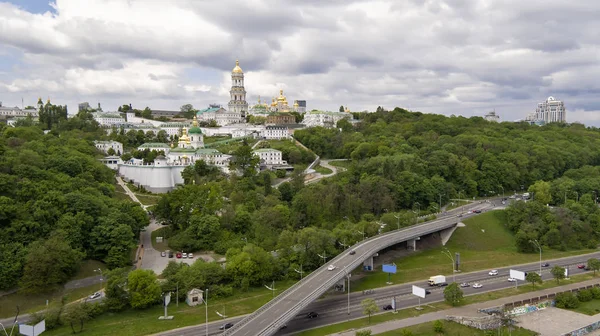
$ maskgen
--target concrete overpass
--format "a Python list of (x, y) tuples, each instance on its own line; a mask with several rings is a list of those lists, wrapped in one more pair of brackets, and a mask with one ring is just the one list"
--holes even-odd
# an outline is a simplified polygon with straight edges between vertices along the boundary
[[(337, 283), (346, 277), (351, 271), (370, 259), (379, 251), (387, 247), (403, 242), (415, 243), (422, 236), (454, 228), (462, 218), (457, 218), (456, 213), (452, 213), (436, 220), (394, 231), (367, 239), (351, 247), (297, 283), (280, 294), (275, 298), (224, 332), (223, 335), (247, 336), (269, 336), (275, 333), (290, 320), (300, 313), (310, 303), (318, 298)], [(476, 203), (466, 206), (464, 210), (477, 209), (486, 210), (494, 207), (493, 203)], [(328, 272), (329, 265), (335, 265), (336, 269)], [(356, 251), (353, 256), (348, 253), (352, 250)], [(469, 214), (464, 217), (476, 215)]]

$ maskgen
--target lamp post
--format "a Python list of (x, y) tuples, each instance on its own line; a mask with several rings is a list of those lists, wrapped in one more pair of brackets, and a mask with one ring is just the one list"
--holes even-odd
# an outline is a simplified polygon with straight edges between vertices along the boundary
[(321, 255), (317, 253), (318, 256), (324, 260), (324, 265), (326, 262), (326, 254), (324, 250), (324, 255)]
[(350, 274), (347, 270), (347, 266), (343, 268), (346, 274), (347, 282), (347, 315), (350, 315), (350, 282), (351, 272)]
[(299, 271), (295, 269), (294, 270), (298, 273), (300, 274), (301, 278), (300, 280), (302, 280), (303, 273), (302, 268), (302, 264), (300, 264), (300, 269)]
[(357, 232), (363, 235), (363, 241), (365, 239), (365, 235), (364, 231), (362, 231), (356, 230)]
[(536, 246), (539, 250), (540, 259), (539, 263), (540, 275), (541, 277), (542, 271), (542, 250), (541, 246), (537, 240), (530, 240), (530, 242)]
[(462, 191), (460, 191), (458, 192), (459, 200), (459, 204), (461, 208), (461, 214), (462, 214), (464, 209), (461, 202), (461, 195)]
[(502, 190), (502, 200), (504, 200), (504, 192), (505, 194), (503, 186), (500, 186), (500, 187)]
[(274, 281), (273, 279), (272, 286), (273, 287), (270, 287), (266, 285), (264, 286), (271, 291), (272, 291), (272, 297), (274, 297), (274, 293), (275, 289), (274, 285)]
[(103, 274), (103, 273), (102, 269), (98, 268), (99, 269), (95, 269), (94, 272), (99, 272), (101, 277), (100, 280), (100, 291), (102, 291)]
[(451, 262), (452, 262), (453, 278), (453, 282), (457, 282), (455, 280), (455, 272), (456, 274), (455, 267), (455, 262), (453, 257), (452, 256), (450, 251), (446, 248), (442, 251), (441, 251), (443, 254), (450, 258)]
[(439, 194), (439, 212), (442, 213), (442, 194)]
[(209, 289), (207, 288), (205, 291), (205, 295), (204, 299), (205, 305), (205, 336), (208, 336), (208, 301), (207, 303), (208, 293)]
[[(418, 223), (420, 212), (420, 203), (418, 202), (413, 203), (416, 204), (418, 209), (417, 214), (417, 216), (415, 220), (415, 224), (419, 224)], [(414, 209), (414, 206), (413, 207)]]
[(397, 219), (397, 221), (398, 231), (400, 228), (400, 216), (396, 215), (393, 216)]

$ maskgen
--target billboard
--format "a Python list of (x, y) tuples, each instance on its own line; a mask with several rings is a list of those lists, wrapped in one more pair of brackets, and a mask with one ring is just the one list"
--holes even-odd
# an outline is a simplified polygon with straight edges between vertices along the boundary
[(510, 272), (510, 277), (515, 279), (524, 281), (525, 279), (525, 272), (520, 271), (511, 269)]
[(45, 331), (45, 320), (42, 320), (42, 321), (35, 325), (36, 326), (25, 325), (23, 324), (19, 325), (19, 333), (20, 333), (27, 336), (37, 336), (41, 334), (41, 333)]
[(383, 272), (387, 273), (391, 273), (395, 274), (397, 269), (395, 264), (388, 265), (384, 264), (383, 265)]
[(426, 294), (425, 289), (414, 285), (412, 285), (412, 294), (421, 298), (425, 298)]

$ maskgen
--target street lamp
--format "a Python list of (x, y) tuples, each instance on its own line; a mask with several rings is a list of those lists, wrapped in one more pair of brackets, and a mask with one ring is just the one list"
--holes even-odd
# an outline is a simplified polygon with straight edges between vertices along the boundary
[(539, 269), (540, 267), (540, 277), (542, 273), (542, 250), (541, 246), (537, 240), (530, 240), (530, 242), (536, 246), (539, 250), (540, 256)]
[(396, 215), (393, 216), (397, 219), (397, 221), (398, 231), (400, 228), (400, 216)]
[(455, 266), (455, 262), (453, 257), (452, 256), (450, 251), (446, 248), (440, 252), (444, 253), (443, 254), (450, 258), (451, 262), (452, 262), (453, 278), (453, 282), (457, 282), (455, 280), (455, 272), (456, 274)]
[(302, 264), (301, 263), (300, 268), (299, 272), (297, 269), (294, 269), (296, 272), (300, 274), (301, 278), (300, 280), (302, 280), (303, 273), (302, 268)]
[(272, 286), (273, 287), (270, 287), (266, 285), (264, 286), (271, 291), (272, 291), (272, 297), (274, 297), (274, 293), (276, 289), (275, 289), (274, 285), (274, 281), (273, 279)]
[(347, 266), (343, 268), (346, 273), (347, 281), (347, 315), (350, 315), (350, 281), (351, 273), (348, 273), (347, 269)]
[(324, 254), (323, 256), (317, 253), (317, 255), (321, 258), (323, 258), (324, 262), (325, 265), (326, 261), (326, 255), (324, 250)]
[(204, 301), (205, 305), (205, 336), (208, 336), (208, 301), (207, 303), (208, 293), (209, 289), (207, 288), (205, 291)]
[(363, 241), (365, 238), (365, 233), (362, 231), (356, 230), (358, 233), (363, 235)]
[(502, 198), (504, 201), (504, 192), (505, 194), (503, 186), (500, 186), (500, 187), (502, 190)]
[(97, 272), (99, 272), (101, 277), (100, 280), (100, 291), (102, 291), (103, 274), (103, 273), (102, 269), (99, 268), (92, 271)]
[(417, 224), (419, 219), (420, 211), (420, 203), (418, 202), (413, 203), (416, 204), (418, 209), (417, 214), (416, 221), (415, 219), (415, 224)]
[(439, 212), (442, 213), (442, 194), (439, 194)]

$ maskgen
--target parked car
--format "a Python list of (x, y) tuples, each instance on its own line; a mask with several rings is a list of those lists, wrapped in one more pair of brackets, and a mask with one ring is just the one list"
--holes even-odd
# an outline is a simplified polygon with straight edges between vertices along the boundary
[(279, 330), (283, 330), (287, 328), (287, 325), (282, 325), (284, 326), (281, 326)]
[(176, 254), (176, 258), (182, 258), (182, 253), (181, 252), (177, 252)]
[(471, 286), (474, 288), (481, 288), (483, 287), (482, 284), (478, 283), (475, 283)]
[(426, 289), (425, 292), (426, 295), (431, 294), (431, 291)]
[(188, 257), (189, 259), (193, 259), (193, 253), (188, 253)]
[(548, 263), (544, 263), (543, 262), (542, 267), (548, 267), (551, 265)]
[(307, 318), (311, 319), (314, 318), (318, 317), (318, 313), (314, 312), (311, 312), (307, 314)]
[(187, 258), (187, 256), (188, 258), (187, 253), (183, 252), (182, 254), (182, 258)]
[(94, 293), (88, 297), (90, 298), (88, 299), (95, 299), (101, 297), (101, 293), (100, 292), (96, 292)]
[(227, 323), (219, 327), (220, 330), (225, 330), (231, 328), (233, 325), (233, 323)]
[(335, 265), (331, 265), (327, 268), (329, 272), (330, 271), (331, 271), (335, 269), (337, 267)]
[(351, 250), (349, 253), (350, 255), (354, 255), (356, 253), (355, 250)]
[(516, 282), (517, 280), (517, 279), (510, 277), (507, 279), (509, 282)]
[(488, 274), (491, 276), (499, 275), (498, 274), (498, 270), (491, 270)]
[(161, 257), (166, 257), (166, 255), (167, 255), (165, 251), (164, 251), (162, 252), (161, 253)]
[(586, 267), (586, 265), (585, 264), (581, 264), (577, 266), (579, 270), (580, 269), (585, 269)]
[(392, 310), (392, 308), (393, 310), (392, 305), (385, 305), (384, 307), (383, 305), (383, 310), (387, 311), (388, 310)]
[(472, 212), (477, 213), (479, 213), (477, 214), (481, 213), (481, 210), (475, 210)]
[(470, 287), (470, 284), (468, 283), (461, 283), (460, 286), (461, 287), (463, 288)]
[(173, 252), (168, 252), (168, 258), (173, 258), (174, 256)]

